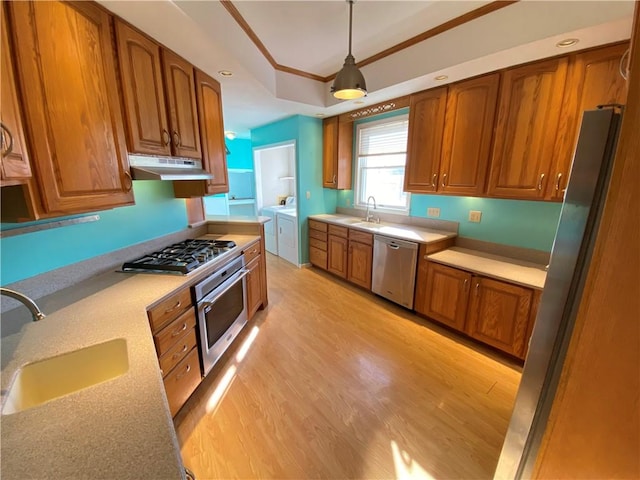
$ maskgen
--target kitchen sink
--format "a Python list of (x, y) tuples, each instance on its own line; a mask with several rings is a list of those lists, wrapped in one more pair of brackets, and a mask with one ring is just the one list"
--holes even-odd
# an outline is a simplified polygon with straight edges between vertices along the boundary
[(30, 409), (66, 395), (76, 392), (120, 376), (127, 372), (129, 368), (126, 339), (119, 338), (28, 364), (19, 369), (7, 395), (2, 411), (2, 415), (7, 415)]

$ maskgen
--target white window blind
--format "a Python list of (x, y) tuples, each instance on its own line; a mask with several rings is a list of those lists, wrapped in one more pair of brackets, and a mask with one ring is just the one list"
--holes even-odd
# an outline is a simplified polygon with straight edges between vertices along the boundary
[(409, 194), (403, 192), (408, 130), (408, 115), (401, 115), (393, 118), (357, 125), (357, 170), (355, 200), (356, 206), (365, 207), (369, 196), (373, 196), (379, 208), (398, 213), (408, 213), (409, 207)]

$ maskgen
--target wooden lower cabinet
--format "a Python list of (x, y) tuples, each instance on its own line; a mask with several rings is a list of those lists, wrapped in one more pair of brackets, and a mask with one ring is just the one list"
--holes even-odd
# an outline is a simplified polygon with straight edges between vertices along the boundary
[(431, 262), (420, 262), (419, 267), (415, 311), (419, 313), (455, 329), (518, 358), (525, 359), (528, 343), (536, 316), (540, 293), (532, 289), (472, 274), (463, 270)]
[(330, 272), (343, 278), (347, 278), (348, 268), (348, 229), (345, 227), (341, 227), (333, 225), (328, 225), (327, 250), (327, 270)]
[(247, 314), (249, 321), (253, 316), (263, 305), (263, 286), (265, 288), (266, 279), (263, 276), (263, 264), (264, 260), (262, 254), (261, 242), (257, 241), (246, 247), (243, 253), (245, 260), (245, 267), (249, 272), (246, 277), (247, 301)]
[(533, 293), (530, 289), (482, 277), (474, 277), (467, 322), (467, 333), (474, 338), (515, 356), (522, 358), (528, 341), (527, 337)]
[(373, 236), (372, 234), (350, 229), (349, 234), (348, 264), (347, 277), (348, 281), (367, 289), (371, 290), (373, 255)]
[(422, 280), (426, 287), (424, 296), (418, 304), (418, 296), (416, 296), (415, 310), (420, 313), (461, 331), (464, 330), (467, 315), (468, 295), (472, 275), (467, 272), (438, 264), (428, 262), (428, 267), (426, 274), (426, 278)]
[(327, 252), (328, 248), (327, 242), (328, 238), (327, 232), (328, 228), (328, 224), (309, 219), (309, 260), (311, 264), (322, 269), (327, 270), (328, 266), (328, 256)]
[(167, 298), (148, 310), (148, 315), (171, 414), (175, 416), (200, 383), (202, 378), (196, 328), (196, 312), (191, 300), (191, 293), (189, 288), (184, 288)]

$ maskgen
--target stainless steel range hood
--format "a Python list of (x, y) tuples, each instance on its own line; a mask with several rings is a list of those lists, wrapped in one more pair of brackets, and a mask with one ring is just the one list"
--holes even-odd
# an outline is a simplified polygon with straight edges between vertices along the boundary
[(132, 176), (134, 180), (206, 180), (213, 179), (214, 176), (202, 168), (202, 162), (198, 160), (174, 157), (158, 157), (138, 155), (128, 155)]

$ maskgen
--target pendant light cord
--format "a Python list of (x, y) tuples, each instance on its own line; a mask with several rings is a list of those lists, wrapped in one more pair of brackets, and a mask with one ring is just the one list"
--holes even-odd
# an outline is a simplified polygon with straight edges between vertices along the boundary
[(352, 14), (353, 0), (348, 0), (349, 2), (349, 42), (348, 55), (352, 54), (351, 49), (352, 51)]

